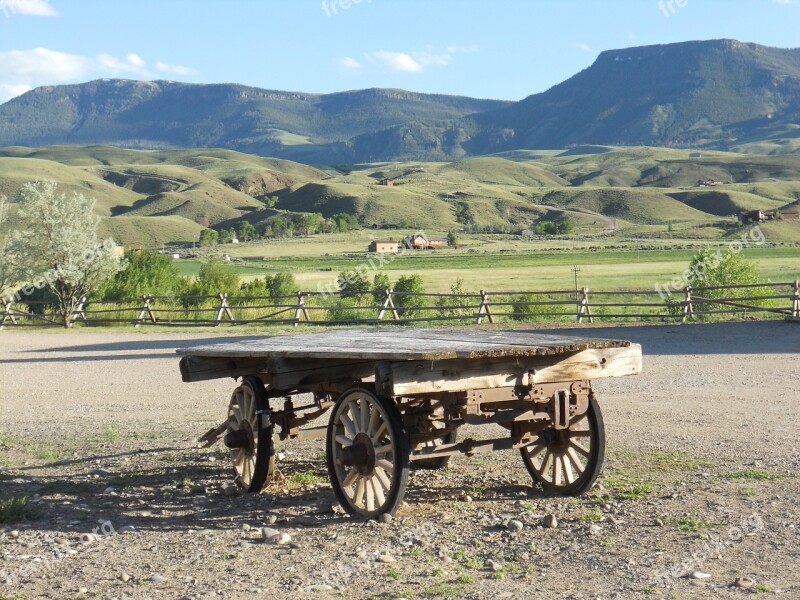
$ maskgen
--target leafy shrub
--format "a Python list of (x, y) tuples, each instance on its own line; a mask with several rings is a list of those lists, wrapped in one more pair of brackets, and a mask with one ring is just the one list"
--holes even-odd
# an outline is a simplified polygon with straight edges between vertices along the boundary
[(426, 306), (427, 298), (423, 296), (409, 295), (405, 295), (405, 293), (416, 294), (425, 294), (424, 285), (421, 276), (417, 274), (414, 274), (400, 277), (394, 287), (394, 291), (400, 293), (392, 298), (401, 318), (413, 318), (421, 313), (421, 309)]

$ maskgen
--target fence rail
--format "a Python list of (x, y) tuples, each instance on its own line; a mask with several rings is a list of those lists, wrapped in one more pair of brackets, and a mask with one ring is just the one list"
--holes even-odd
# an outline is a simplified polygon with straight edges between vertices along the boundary
[(84, 299), (66, 319), (50, 304), (40, 301), (8, 300), (0, 301), (0, 328), (63, 326), (65, 321), (70, 328), (79, 322), (84, 326), (219, 326), (225, 324), (323, 325), (362, 324), (470, 323), (475, 324), (517, 321), (559, 322), (575, 320), (579, 323), (605, 319), (656, 320), (679, 320), (683, 322), (708, 316), (753, 314), (780, 315), (792, 320), (800, 320), (800, 281), (793, 282), (687, 288), (675, 298), (653, 290), (568, 290), (516, 292), (486, 291), (451, 294), (399, 292), (391, 290), (354, 296), (343, 293), (302, 292), (289, 296), (240, 296), (224, 293), (207, 296), (165, 296), (145, 295), (135, 299), (110, 302)]

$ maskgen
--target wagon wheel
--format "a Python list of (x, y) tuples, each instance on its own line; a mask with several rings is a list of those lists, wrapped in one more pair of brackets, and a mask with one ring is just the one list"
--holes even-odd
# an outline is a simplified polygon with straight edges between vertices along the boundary
[(605, 435), (603, 419), (598, 403), (592, 394), (587, 412), (572, 422), (568, 429), (560, 430), (549, 428), (539, 432), (538, 439), (528, 446), (521, 448), (522, 457), (528, 470), (535, 482), (539, 483), (546, 492), (564, 495), (579, 495), (590, 488), (599, 474), (603, 462), (605, 445)]
[(335, 493), (343, 508), (349, 513), (373, 519), (381, 514), (394, 512), (402, 500), (407, 483), (409, 470), (409, 443), (401, 415), (392, 399), (376, 395), (371, 390), (358, 386), (347, 391), (338, 399), (332, 411), (327, 434), (327, 459), (329, 475)]
[(262, 383), (257, 377), (247, 376), (233, 392), (229, 406), (227, 425), (227, 432), (224, 438), (224, 443), (229, 449), (235, 473), (236, 484), (248, 492), (260, 492), (273, 473), (275, 464), (273, 438), (273, 429), (268, 397)]
[[(412, 461), (410, 466), (414, 469), (435, 470), (445, 468), (449, 462), (450, 456), (439, 457)], [(457, 431), (453, 430), (438, 438), (420, 445), (418, 449), (421, 450), (426, 448), (435, 447), (445, 444), (451, 444), (456, 442), (457, 436)], [(446, 423), (437, 421), (431, 424), (436, 429), (443, 429), (447, 427)]]

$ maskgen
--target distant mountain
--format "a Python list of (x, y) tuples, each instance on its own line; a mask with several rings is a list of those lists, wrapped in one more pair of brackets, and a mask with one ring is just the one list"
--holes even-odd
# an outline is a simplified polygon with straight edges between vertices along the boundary
[(298, 158), (320, 162), (339, 156), (344, 159), (350, 155), (346, 142), (352, 137), (416, 120), (433, 121), (453, 119), (506, 106), (508, 102), (439, 95), (420, 94), (392, 89), (373, 89), (323, 95), (274, 91), (231, 84), (199, 85), (164, 81), (96, 80), (85, 84), (39, 87), (0, 106), (0, 146), (103, 143), (136, 148), (219, 147), (273, 156)]
[(220, 147), (312, 163), (327, 164), (397, 160), (443, 160), (522, 149), (566, 148), (575, 145), (640, 145), (726, 149), (772, 153), (797, 152), (800, 148), (800, 49), (780, 49), (728, 40), (718, 40), (643, 47), (603, 52), (591, 67), (545, 92), (515, 103), (377, 89), (323, 95), (281, 92), (235, 85), (198, 85), (159, 81), (100, 80), (78, 85), (38, 88), (0, 106), (0, 145), (25, 145), (102, 143), (141, 148)]

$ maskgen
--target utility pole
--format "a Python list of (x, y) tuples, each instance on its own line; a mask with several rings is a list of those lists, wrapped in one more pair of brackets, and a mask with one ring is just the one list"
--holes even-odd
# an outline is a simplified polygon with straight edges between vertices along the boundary
[(578, 275), (578, 274), (581, 270), (575, 265), (571, 270), (574, 274), (575, 290), (575, 294), (576, 302), (579, 301)]

